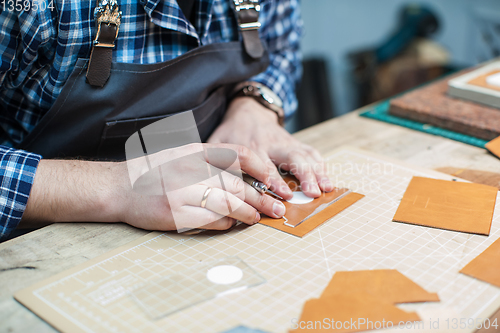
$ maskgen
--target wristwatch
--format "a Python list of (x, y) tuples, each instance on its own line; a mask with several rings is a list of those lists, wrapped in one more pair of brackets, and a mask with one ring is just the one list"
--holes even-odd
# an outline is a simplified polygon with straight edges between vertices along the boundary
[(284, 120), (284, 116), (283, 103), (279, 96), (266, 86), (262, 84), (255, 82), (245, 82), (237, 86), (236, 93), (232, 96), (237, 97), (245, 96), (253, 98), (264, 106), (277, 114), (279, 124), (283, 126)]

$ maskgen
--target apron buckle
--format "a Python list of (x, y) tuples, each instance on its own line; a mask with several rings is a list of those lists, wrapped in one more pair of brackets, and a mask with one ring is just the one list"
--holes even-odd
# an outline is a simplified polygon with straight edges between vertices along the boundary
[(91, 86), (103, 87), (110, 75), (112, 56), (112, 50), (115, 46), (115, 41), (118, 35), (122, 12), (119, 9), (117, 0), (100, 0), (94, 11), (94, 15), (97, 27), (97, 32), (94, 41), (87, 71), (87, 80)]
[(120, 25), (122, 12), (117, 9), (119, 9), (118, 4), (116, 0), (101, 0), (97, 6), (94, 11), (94, 16), (98, 24), (102, 23), (115, 24), (118, 28)]
[(233, 0), (235, 5), (235, 10), (238, 12), (243, 9), (244, 10), (254, 9), (258, 12), (260, 12), (260, 5), (259, 0)]
[[(122, 12), (118, 10), (118, 4), (116, 0), (102, 0), (94, 10), (94, 16), (96, 20), (98, 29), (94, 43), (95, 46), (106, 47), (114, 48), (114, 39), (116, 39), (118, 35)], [(109, 26), (112, 24), (116, 27), (116, 31), (113, 38), (112, 43), (108, 42), (103, 42), (99, 40), (101, 36), (101, 28), (103, 24), (107, 24), (108, 28), (112, 28)]]

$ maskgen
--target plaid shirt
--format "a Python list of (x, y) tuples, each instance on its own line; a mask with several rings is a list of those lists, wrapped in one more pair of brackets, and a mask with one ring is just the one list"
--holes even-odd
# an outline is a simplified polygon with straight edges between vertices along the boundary
[[(0, 3), (0, 145), (15, 147), (34, 128), (58, 97), (78, 58), (89, 58), (95, 31), (93, 12), (96, 5), (96, 0), (53, 0), (54, 8), (46, 8), (52, 0), (30, 0), (32, 4), (37, 2), (39, 10), (27, 9), (17, 10), (7, 1)], [(113, 58), (115, 62), (147, 64), (171, 60), (201, 45), (233, 41), (240, 39), (234, 14), (229, 0), (196, 0), (192, 25), (185, 17), (175, 0), (118, 0), (122, 18)], [(270, 65), (266, 71), (250, 79), (266, 85), (281, 97), (286, 116), (292, 115), (297, 106), (294, 88), (301, 75), (299, 45), (302, 29), (298, 0), (261, 0), (261, 10), (259, 20), (262, 26), (259, 32), (262, 39), (266, 41), (270, 54)], [(0, 237), (16, 227), (23, 213), (40, 156), (0, 146), (0, 181), (1, 185), (0, 208)]]
[(6, 236), (16, 228), (25, 210), (29, 195), (33, 182), (37, 166), (41, 158), (39, 155), (0, 146), (0, 238)]

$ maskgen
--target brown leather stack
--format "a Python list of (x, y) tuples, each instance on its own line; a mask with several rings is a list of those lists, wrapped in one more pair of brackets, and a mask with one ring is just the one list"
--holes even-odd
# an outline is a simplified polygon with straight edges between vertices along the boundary
[(500, 110), (498, 109), (450, 97), (447, 93), (448, 87), (448, 81), (452, 78), (464, 74), (467, 70), (428, 85), (424, 87), (409, 92), (398, 98), (393, 99), (390, 104), (389, 114), (431, 125), (480, 138), (488, 141), (500, 136)]

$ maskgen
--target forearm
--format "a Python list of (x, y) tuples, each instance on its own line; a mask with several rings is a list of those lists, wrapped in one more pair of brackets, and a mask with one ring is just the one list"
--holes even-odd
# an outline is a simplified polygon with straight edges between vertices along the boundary
[(22, 220), (22, 224), (34, 225), (46, 222), (73, 222), (77, 221), (100, 222), (116, 222), (120, 220), (119, 212), (121, 203), (125, 200), (125, 193), (130, 192), (126, 189), (128, 177), (123, 173), (124, 169), (122, 164), (107, 162), (94, 162), (74, 160), (42, 160), (39, 164), (32, 188)]

